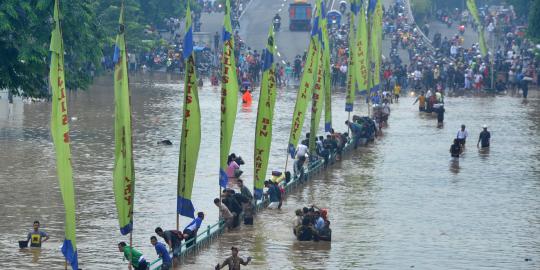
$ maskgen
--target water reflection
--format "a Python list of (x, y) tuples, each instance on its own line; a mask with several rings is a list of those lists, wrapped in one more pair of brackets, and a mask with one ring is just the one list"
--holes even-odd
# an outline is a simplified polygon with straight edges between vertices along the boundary
[(450, 161), (450, 171), (454, 174), (458, 174), (460, 170), (459, 162), (459, 158), (451, 158)]

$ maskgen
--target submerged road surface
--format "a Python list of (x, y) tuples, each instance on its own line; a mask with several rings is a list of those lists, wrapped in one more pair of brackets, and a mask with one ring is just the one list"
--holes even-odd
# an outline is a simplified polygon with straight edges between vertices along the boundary
[[(388, 127), (376, 142), (355, 152), (312, 181), (303, 189), (288, 196), (281, 211), (264, 210), (255, 220), (255, 225), (228, 233), (198, 255), (188, 259), (182, 269), (209, 269), (229, 255), (231, 245), (239, 246), (242, 256), (253, 256), (253, 264), (248, 269), (538, 269), (540, 265), (540, 153), (540, 100), (534, 97), (525, 104), (513, 97), (462, 97), (446, 99), (445, 127), (437, 130), (435, 117), (419, 113), (411, 98), (405, 98), (393, 105)], [(23, 104), (19, 98), (10, 106), (4, 92), (0, 99), (0, 225), (0, 252), (5, 255), (0, 263), (1, 269), (62, 269), (64, 261), (59, 249), (63, 239), (64, 214), (55, 169), (54, 152), (49, 131), (50, 103)], [(69, 94), (69, 109), (77, 210), (77, 238), (80, 266), (84, 269), (126, 269), (126, 264), (115, 244), (128, 238), (120, 236), (112, 191), (112, 176), (114, 143), (112, 75), (99, 79), (89, 91)], [(157, 225), (169, 230), (175, 227), (176, 191), (183, 84), (177, 78), (161, 73), (131, 75), (136, 181), (134, 244), (150, 261), (157, 258), (149, 240)], [(203, 227), (217, 221), (217, 211), (212, 201), (218, 194), (219, 114), (219, 88), (205, 86), (200, 91), (203, 136), (193, 193), (193, 202), (197, 210), (207, 214)], [(291, 225), (295, 210), (311, 203), (328, 209), (333, 233), (333, 243), (299, 243), (294, 239)], [(283, 169), (296, 90), (279, 89), (275, 111), (273, 140), (269, 170)], [(253, 169), (253, 144), (258, 95), (256, 91), (252, 106), (239, 106), (231, 152), (242, 155), (247, 164), (242, 167), (247, 187), (252, 187)], [(34, 220), (41, 220), (42, 228), (52, 237), (40, 250), (18, 250), (17, 240), (24, 240)], [(470, 134), (464, 156), (458, 162), (450, 160), (448, 150), (460, 124), (466, 124)], [(345, 131), (344, 93), (336, 90), (333, 94), (333, 120), (336, 131)], [(488, 151), (479, 151), (475, 145), (480, 127), (487, 123), (492, 133), (492, 148)], [(365, 114), (367, 108), (358, 98), (355, 114)], [(158, 146), (157, 141), (170, 138), (174, 146)], [(291, 44), (307, 43), (307, 38), (289, 39)], [(259, 30), (265, 38), (268, 27), (266, 23)], [(181, 217), (181, 225), (190, 221)]]

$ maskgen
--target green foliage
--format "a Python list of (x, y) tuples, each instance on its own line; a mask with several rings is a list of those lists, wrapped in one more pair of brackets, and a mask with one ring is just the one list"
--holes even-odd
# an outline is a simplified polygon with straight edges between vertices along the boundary
[[(9, 90), (16, 95), (43, 96), (47, 93), (48, 63), (50, 56), (49, 48), (50, 34), (52, 27), (52, 13), (54, 1), (44, 0), (29, 0), (25, 1), (13, 0), (2, 0), (0, 7), (0, 88)], [(89, 71), (92, 65), (96, 65), (100, 61), (103, 36), (97, 25), (94, 12), (95, 2), (90, 0), (81, 0), (77, 1), (63, 1), (61, 5), (64, 42), (66, 66), (66, 82), (69, 89), (87, 88), (92, 79)]]
[[(144, 12), (140, 9), (139, 1), (131, 0), (125, 0), (124, 5), (124, 21), (126, 32), (126, 42), (128, 46), (128, 51), (133, 52), (145, 51), (146, 47), (142, 42), (142, 40), (155, 38), (153, 35), (145, 34), (146, 22), (144, 18)], [(118, 23), (121, 5), (120, 1), (116, 0), (100, 0), (96, 7), (97, 20), (101, 29), (102, 29), (106, 40), (104, 50), (111, 50), (104, 53), (111, 54), (119, 29), (119, 25)]]
[(429, 15), (431, 10), (432, 4), (432, 0), (412, 0), (411, 3), (411, 8), (414, 14), (413, 14), (415, 18), (417, 21), (421, 21), (425, 19), (425, 17)]
[[(50, 56), (49, 47), (54, 0), (0, 0), (0, 89), (7, 89), (16, 95), (35, 96), (43, 96), (48, 94), (48, 68)], [(101, 61), (104, 51), (109, 55), (112, 51), (118, 29), (118, 21), (120, 10), (121, 0), (64, 0), (60, 2), (61, 24), (63, 34), (65, 54), (66, 85), (68, 89), (85, 89), (92, 83), (93, 75), (101, 69)], [(185, 1), (179, 0), (124, 0), (125, 8), (125, 21), (128, 50), (135, 53), (147, 50), (158, 40), (156, 36), (149, 34), (145, 34), (145, 29), (162, 27), (166, 18), (182, 18), (185, 13)], [(192, 0), (192, 8), (195, 12), (201, 8)]]
[(536, 42), (540, 42), (540, 2), (538, 1), (534, 1), (530, 7), (529, 20), (529, 24), (527, 30), (527, 36)]
[(534, 2), (538, 2), (539, 1), (529, 0), (506, 0), (505, 2), (509, 5), (513, 5), (514, 9), (514, 10), (519, 17), (525, 16), (529, 15), (529, 10), (531, 6), (532, 6)]

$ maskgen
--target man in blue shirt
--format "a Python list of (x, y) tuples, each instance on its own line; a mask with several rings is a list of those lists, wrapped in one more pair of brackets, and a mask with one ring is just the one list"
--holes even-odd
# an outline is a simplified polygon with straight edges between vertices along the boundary
[(351, 130), (354, 148), (355, 149), (359, 146), (361, 133), (362, 131), (362, 126), (356, 123), (346, 120), (345, 123), (349, 128)]
[[(197, 233), (204, 219), (204, 213), (202, 212), (198, 212), (197, 214), (197, 218), (193, 219), (193, 221), (184, 228), (183, 232), (185, 240), (186, 246), (186, 248), (188, 248), (195, 244), (196, 240)], [(191, 238), (192, 239), (194, 240), (190, 242)]]
[(278, 184), (271, 181), (265, 181), (265, 185), (268, 189), (266, 195), (268, 195), (270, 203), (267, 208), (274, 209), (280, 209), (282, 203), (281, 192), (278, 186)]
[(171, 269), (172, 265), (172, 260), (165, 245), (165, 244), (158, 242), (156, 237), (152, 235), (151, 239), (151, 243), (155, 248), (157, 254), (161, 259), (162, 261), (161, 270), (167, 270)]
[(321, 216), (319, 211), (315, 211), (314, 225), (315, 229), (319, 232), (323, 229), (325, 224), (324, 220)]

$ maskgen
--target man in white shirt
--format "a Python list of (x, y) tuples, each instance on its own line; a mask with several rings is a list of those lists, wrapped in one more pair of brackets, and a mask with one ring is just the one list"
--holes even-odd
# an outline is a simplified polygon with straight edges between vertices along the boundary
[(304, 174), (304, 171), (303, 166), (307, 156), (308, 148), (305, 144), (299, 143), (296, 149), (296, 156), (295, 154), (296, 159), (294, 163), (294, 175), (299, 177), (302, 178)]
[(455, 57), (457, 54), (458, 53), (457, 50), (458, 49), (456, 45), (452, 45), (450, 48), (450, 52), (452, 57)]
[(299, 143), (296, 150), (296, 159), (300, 159), (300, 157), (305, 157), (308, 151), (308, 147), (306, 145)]
[(233, 215), (227, 207), (226, 205), (222, 204), (219, 198), (215, 198), (214, 200), (214, 204), (219, 208), (219, 213), (221, 218), (224, 219), (226, 227), (227, 226), (230, 230), (233, 226), (232, 227), (233, 221)]
[(466, 126), (462, 124), (460, 130), (458, 130), (457, 135), (457, 139), (460, 145), (461, 145), (461, 149), (463, 149), (465, 145), (466, 141), (467, 136), (468, 138), (468, 133), (466, 129), (465, 130)]

